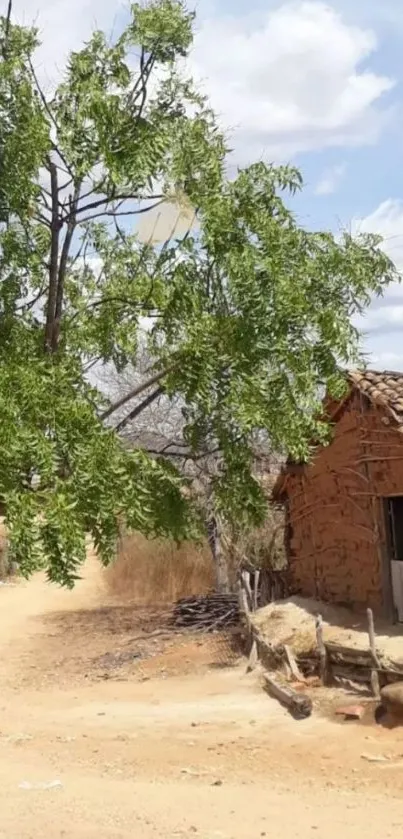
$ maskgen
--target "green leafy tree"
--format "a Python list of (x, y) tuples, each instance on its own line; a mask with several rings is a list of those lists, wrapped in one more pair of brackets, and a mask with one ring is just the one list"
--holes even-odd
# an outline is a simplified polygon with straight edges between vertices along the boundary
[[(0, 23), (0, 270), (0, 494), (10, 529), (11, 553), (26, 575), (43, 566), (51, 580), (73, 585), (85, 556), (85, 533), (92, 535), (102, 562), (109, 562), (121, 523), (150, 535), (169, 534), (178, 540), (197, 534), (201, 519), (186, 490), (186, 480), (169, 460), (123, 446), (118, 433), (162, 396), (182, 405), (183, 435), (193, 457), (215, 451), (218, 463), (211, 489), (215, 512), (229, 520), (255, 523), (264, 515), (264, 499), (250, 472), (255, 431), (263, 430), (276, 448), (305, 458), (312, 438), (323, 439), (327, 428), (317, 420), (318, 386), (340, 389), (339, 365), (357, 357), (358, 337), (349, 319), (396, 276), (374, 237), (336, 240), (330, 233), (312, 233), (300, 228), (284, 199), (302, 186), (296, 169), (255, 164), (230, 179), (226, 173), (226, 145), (208, 104), (180, 69), (191, 45), (193, 17), (178, 0), (156, 0), (147, 6), (133, 5), (128, 25), (113, 43), (97, 31), (81, 51), (71, 54), (61, 83), (50, 97), (44, 94), (35, 69), (36, 31), (13, 25), (10, 12)], [(121, 371), (137, 363), (141, 322), (151, 318), (147, 344), (153, 367), (134, 390), (112, 403), (89, 379), (89, 370), (106, 363)], [(174, 232), (163, 245), (141, 241), (132, 220), (171, 201), (190, 207), (196, 221), (180, 239)]]

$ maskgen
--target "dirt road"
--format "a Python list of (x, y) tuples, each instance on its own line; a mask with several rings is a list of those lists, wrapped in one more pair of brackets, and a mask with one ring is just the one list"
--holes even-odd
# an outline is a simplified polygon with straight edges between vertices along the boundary
[[(243, 663), (225, 669), (219, 647), (187, 641), (170, 642), (161, 650), (158, 636), (151, 640), (155, 655), (136, 659), (136, 618), (132, 606), (112, 602), (103, 588), (100, 568), (91, 560), (84, 579), (71, 594), (48, 586), (41, 578), (13, 587), (0, 587), (0, 837), (28, 839), (67, 837), (71, 839), (150, 839), (180, 837), (203, 839), (254, 839), (258, 837), (307, 839), (315, 835), (324, 839), (376, 839), (398, 835), (403, 826), (403, 733), (369, 725), (341, 724), (315, 716), (303, 722), (295, 722), (262, 692), (255, 676), (246, 676)], [(382, 762), (370, 762), (361, 755), (386, 757)]]

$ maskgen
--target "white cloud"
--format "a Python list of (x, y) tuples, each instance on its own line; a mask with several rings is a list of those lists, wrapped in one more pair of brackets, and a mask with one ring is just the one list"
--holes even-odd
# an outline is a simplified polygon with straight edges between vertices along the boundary
[[(250, 160), (264, 154), (276, 157), (288, 157), (295, 152), (307, 149), (368, 143), (375, 140), (385, 117), (385, 110), (379, 107), (379, 98), (393, 86), (393, 80), (362, 67), (362, 62), (370, 57), (377, 45), (374, 33), (357, 26), (348, 25), (334, 9), (319, 0), (295, 0), (270, 9), (260, 17), (253, 15), (226, 17), (216, 12), (204, 21), (201, 13), (190, 67), (211, 95), (213, 105), (228, 128), (236, 130), (237, 157)], [(37, 58), (41, 76), (51, 86), (63, 68), (67, 53), (88, 39), (94, 28), (116, 30), (127, 6), (125, 0), (23, 0), (15, 8), (14, 18), (25, 24), (36, 23), (43, 43)]]
[(397, 369), (403, 366), (403, 355), (393, 352), (381, 352), (378, 354), (372, 354), (372, 362), (379, 367), (392, 369), (391, 368)]
[(403, 9), (400, 3), (395, 0), (367, 0), (354, 0), (354, 4), (349, 0), (333, 0), (333, 4), (336, 8), (354, 18), (374, 26), (375, 25), (378, 31), (383, 29), (387, 32), (393, 30), (394, 34), (399, 33), (403, 26)]
[(373, 212), (363, 219), (355, 219), (352, 226), (353, 232), (364, 232), (378, 234), (383, 237), (382, 247), (398, 267), (403, 271), (403, 200), (397, 199), (387, 199), (378, 206)]
[(80, 48), (84, 41), (89, 39), (95, 29), (105, 29), (108, 33), (112, 31), (117, 17), (125, 6), (122, 0), (111, 2), (107, 0), (22, 0), (22, 2), (14, 5), (13, 20), (24, 25), (35, 25), (39, 31), (40, 47), (37, 54), (35, 63), (42, 81), (51, 86), (63, 70), (66, 58), (70, 50)]
[(325, 171), (315, 187), (315, 194), (319, 196), (328, 195), (336, 192), (346, 172), (346, 164), (339, 164), (330, 168)]
[(213, 17), (203, 22), (197, 35), (191, 65), (196, 76), (202, 79), (224, 124), (236, 131), (236, 140), (247, 157), (263, 154), (284, 157), (299, 151), (324, 147), (364, 144), (376, 140), (384, 115), (378, 103), (381, 96), (392, 88), (393, 80), (362, 67), (362, 62), (370, 57), (377, 45), (375, 36), (371, 31), (347, 24), (331, 6), (311, 0), (284, 3), (259, 19), (255, 16), (231, 17)]
[[(384, 296), (381, 300), (375, 299), (371, 305), (362, 317), (355, 319), (356, 326), (363, 331), (365, 346), (371, 353), (371, 364), (380, 367), (403, 369), (403, 355), (396, 352), (403, 337), (403, 285), (394, 282), (386, 291)], [(370, 214), (366, 217), (361, 219), (355, 219), (352, 224), (352, 233), (365, 232), (378, 234), (383, 237), (382, 247), (394, 262), (399, 271), (403, 272), (403, 200), (389, 199), (383, 202)]]

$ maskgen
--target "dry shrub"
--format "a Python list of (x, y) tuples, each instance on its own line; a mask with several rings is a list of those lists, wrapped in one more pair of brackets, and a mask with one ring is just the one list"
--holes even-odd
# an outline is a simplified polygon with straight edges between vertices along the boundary
[(286, 556), (284, 538), (284, 511), (278, 508), (269, 507), (266, 520), (262, 526), (254, 529), (240, 538), (240, 549), (243, 555), (247, 557), (251, 565), (257, 568), (269, 568), (275, 571), (283, 570), (286, 566)]
[(262, 488), (267, 500), (266, 517), (264, 523), (259, 527), (253, 528), (249, 531), (228, 532), (226, 542), (229, 547), (229, 552), (232, 556), (232, 563), (236, 557), (237, 564), (246, 565), (259, 569), (269, 569), (273, 571), (283, 571), (287, 565), (285, 537), (286, 533), (285, 526), (285, 510), (283, 506), (273, 503), (272, 492), (278, 476), (278, 471), (265, 471), (254, 474)]
[(285, 543), (285, 514), (283, 509), (272, 505), (268, 505), (266, 518), (261, 527), (257, 527), (245, 532), (227, 534), (226, 544), (228, 555), (228, 560), (231, 565), (246, 565), (260, 569), (270, 569), (274, 571), (282, 571), (286, 568), (287, 562)]
[(206, 545), (199, 546), (193, 543), (185, 543), (178, 547), (173, 542), (162, 540), (148, 540), (139, 533), (123, 535), (119, 543), (116, 559), (105, 571), (107, 585), (112, 594), (134, 600), (141, 604), (171, 603), (182, 597), (206, 593), (214, 587), (214, 571), (210, 552)]

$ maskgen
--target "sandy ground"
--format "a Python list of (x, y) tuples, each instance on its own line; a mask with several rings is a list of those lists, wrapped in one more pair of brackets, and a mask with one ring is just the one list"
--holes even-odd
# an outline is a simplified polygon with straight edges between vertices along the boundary
[[(264, 693), (256, 675), (245, 675), (245, 662), (234, 663), (228, 647), (214, 639), (206, 643), (185, 637), (174, 640), (153, 634), (146, 642), (142, 637), (157, 630), (151, 615), (138, 615), (132, 606), (111, 601), (102, 585), (102, 571), (90, 560), (84, 579), (72, 593), (61, 591), (36, 578), (28, 584), (0, 588), (0, 837), (27, 839), (49, 838), (146, 839), (189, 837), (204, 839), (255, 839), (259, 837), (307, 839), (315, 835), (327, 839), (376, 839), (397, 836), (403, 827), (403, 731), (387, 730), (371, 724), (371, 713), (363, 723), (340, 723), (317, 714), (298, 723)], [(373, 763), (361, 755), (384, 759)], [(142, 658), (133, 657), (140, 648)]]

